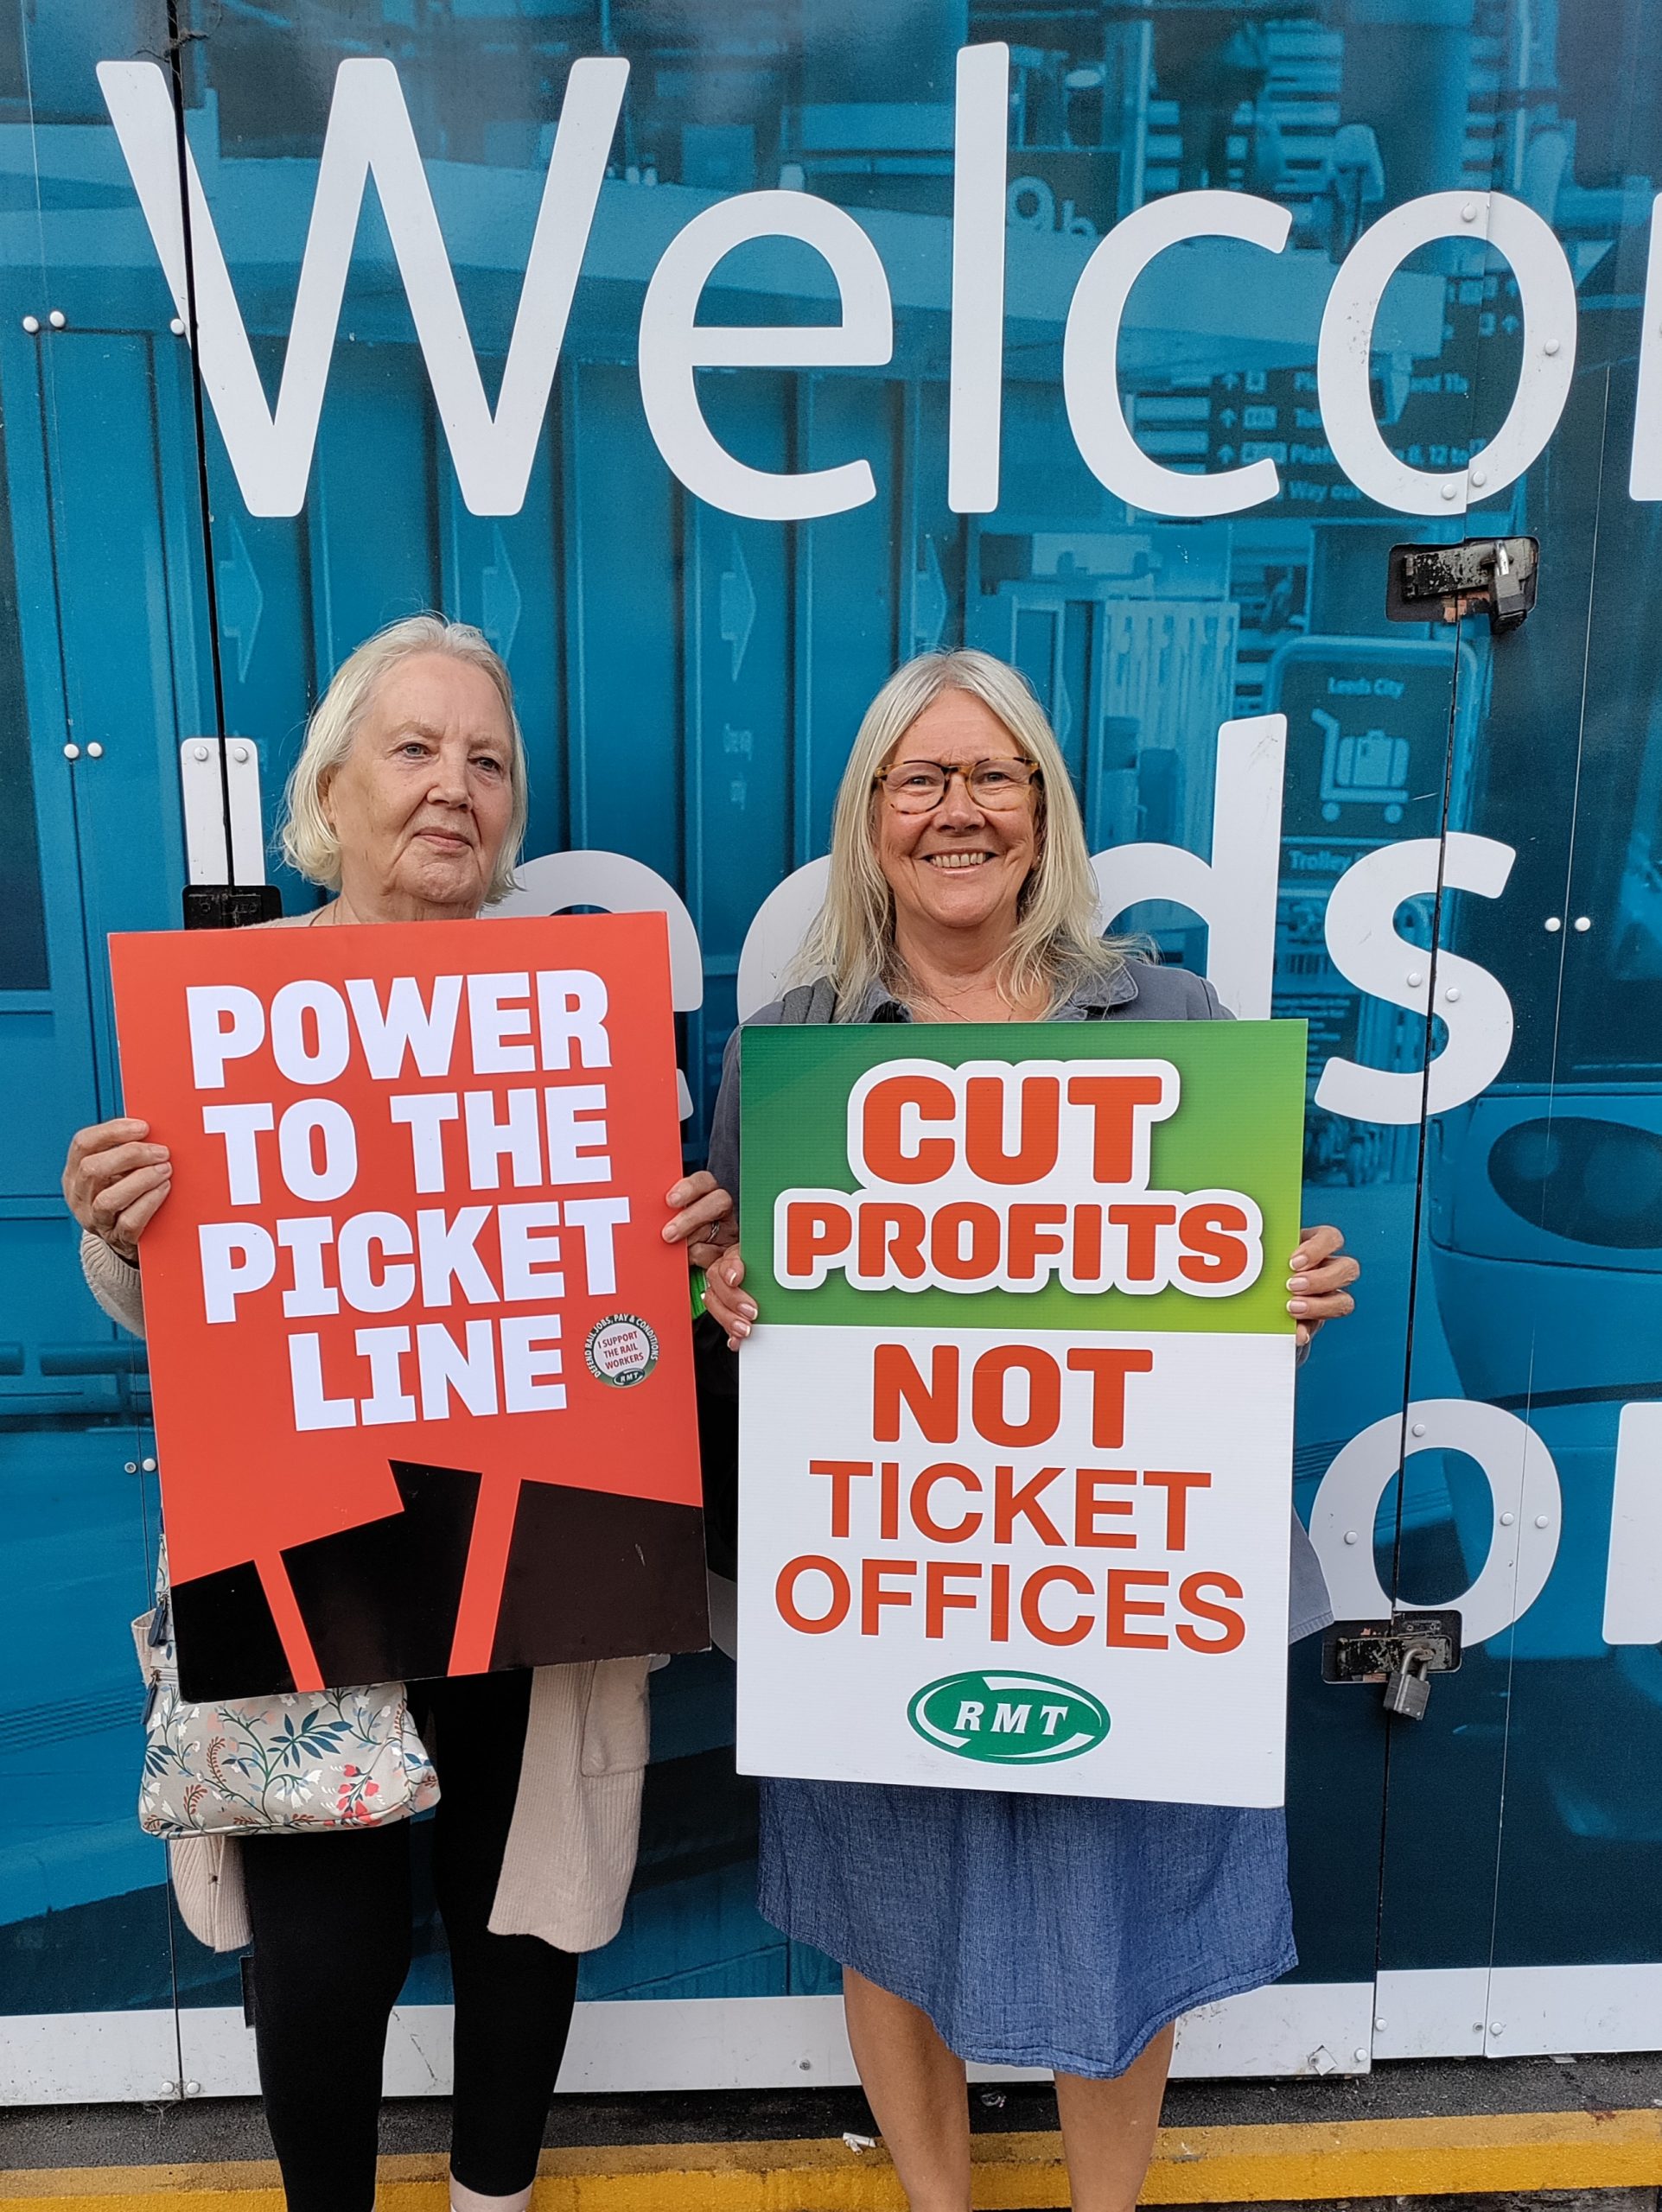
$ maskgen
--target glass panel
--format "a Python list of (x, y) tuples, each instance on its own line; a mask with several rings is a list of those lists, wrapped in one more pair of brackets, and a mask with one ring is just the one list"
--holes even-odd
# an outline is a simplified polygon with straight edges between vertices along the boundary
[[(1550, 218), (1580, 279), (1577, 377), (1548, 454), (1473, 533), (1508, 530), (1539, 537), (1545, 589), (1523, 631), (1493, 644), (1489, 699), (1471, 775), (1470, 826), (1517, 854), (1504, 899), (1453, 901), (1447, 943), (1501, 979), (1518, 1025), (1507, 1064), (1483, 1096), (1441, 1119), (1428, 1177), (1428, 1296), (1459, 1391), (1494, 1408), (1551, 1455), (1546, 1489), (1527, 1506), (1507, 1496), (1448, 1503), (1472, 1568), (1511, 1540), (1496, 1516), (1514, 1506), (1522, 1536), (1516, 1592), (1410, 1747), (1423, 1806), (1417, 1856), (1440, 1867), (1437, 1904), (1410, 1902), (1416, 1869), (1394, 1867), (1389, 1918), (1445, 1955), (1456, 1923), (1461, 1956), (1492, 1963), (1488, 2046), (1496, 2054), (1648, 2044), (1654, 2021), (1627, 2002), (1618, 1967), (1662, 1959), (1662, 1914), (1653, 1878), (1662, 1739), (1661, 1622), (1620, 1598), (1658, 1573), (1641, 1518), (1622, 1533), (1615, 1491), (1632, 1507), (1655, 1482), (1642, 1431), (1623, 1422), (1658, 1395), (1654, 1324), (1662, 1275), (1659, 1015), (1652, 860), (1662, 779), (1659, 643), (1642, 588), (1662, 550), (1657, 506), (1628, 496), (1652, 186), (1662, 165), (1652, 25), (1643, 6), (1562, 0), (1553, 34), (1529, 35), (1525, 10), (1509, 10), (1506, 81), (1521, 88), (1498, 175)], [(1485, 308), (1504, 331), (1516, 302), (1503, 269), (1487, 280)], [(1478, 404), (1492, 420), (1512, 388), (1504, 357)], [(1449, 1830), (1455, 1772), (1475, 1860)], [(1517, 1996), (1520, 1969), (1535, 1970), (1526, 2011)]]
[[(95, 10), (13, 9), (0, 53), (0, 110), (13, 127), (32, 109), (32, 130), (7, 130), (12, 261), (0, 366), (6, 397), (0, 561), (0, 1090), (10, 1103), (0, 1201), (0, 1549), (8, 1562), (10, 1662), (0, 1723), (0, 1986), (9, 2015), (5, 2033), (28, 2100), (161, 2098), (179, 2073), (163, 1846), (143, 1835), (136, 1821), (144, 1694), (128, 1624), (149, 1605), (159, 1518), (143, 1346), (105, 1319), (85, 1287), (58, 1184), (71, 1131), (120, 1109), (107, 1005), (105, 931), (175, 923), (183, 876), (176, 747), (182, 728), (193, 728), (204, 568), (194, 530), (196, 460), (188, 379), (168, 297), (101, 108), (94, 62), (164, 49), (165, 9), (120, 4)], [(82, 2015), (121, 2016), (108, 2034), (88, 2036)]]

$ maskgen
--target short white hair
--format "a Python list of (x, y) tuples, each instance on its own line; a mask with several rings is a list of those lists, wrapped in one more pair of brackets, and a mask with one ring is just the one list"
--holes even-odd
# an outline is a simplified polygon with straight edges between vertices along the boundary
[(405, 659), (421, 653), (442, 653), (477, 667), (488, 677), (501, 700), (510, 729), (512, 810), (506, 835), (495, 857), (485, 903), (496, 903), (512, 893), (529, 810), (527, 767), (523, 737), (514, 705), (512, 679), (504, 663), (480, 629), (430, 612), (395, 620), (361, 643), (338, 668), (309, 719), (302, 749), (288, 782), (279, 839), (282, 851), (296, 871), (310, 882), (338, 893), (341, 881), (339, 840), (324, 811), (323, 798), (328, 781), (347, 759), (380, 681)]
[(877, 857), (876, 821), (882, 798), (876, 780), (909, 728), (924, 710), (949, 690), (966, 692), (988, 708), (1040, 773), (1035, 786), (1035, 860), (1020, 894), (1013, 937), (997, 968), (1003, 993), (1015, 1003), (1041, 983), (1056, 1007), (1086, 978), (1116, 975), (1137, 941), (1104, 937), (1098, 889), (1079, 809), (1063, 755), (1042, 709), (1021, 671), (979, 650), (960, 649), (921, 655), (902, 665), (882, 687), (861, 721), (833, 811), (828, 895), (790, 972), (802, 980), (829, 976), (840, 1009), (859, 1003), (874, 982), (903, 991), (908, 983), (895, 946), (894, 898)]

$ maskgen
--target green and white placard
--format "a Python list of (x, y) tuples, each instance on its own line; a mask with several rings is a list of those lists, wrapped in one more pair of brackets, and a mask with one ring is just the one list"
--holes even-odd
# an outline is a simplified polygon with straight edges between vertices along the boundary
[(1261, 1807), (1282, 1802), (1295, 1329), (1286, 1312), (1288, 1259), (1298, 1244), (1305, 1058), (1302, 1022), (750, 1028), (742, 1038), (742, 1249), (760, 1318), (742, 1356), (738, 1758), (745, 1772)]

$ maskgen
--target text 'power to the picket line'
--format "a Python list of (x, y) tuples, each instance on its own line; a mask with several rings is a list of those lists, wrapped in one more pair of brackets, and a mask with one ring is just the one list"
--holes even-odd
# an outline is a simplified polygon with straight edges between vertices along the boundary
[[(286, 1084), (324, 1090), (344, 1074), (355, 1052), (375, 1084), (453, 1084), (453, 1088), (389, 1089), (383, 1100), (385, 1125), (366, 1131), (338, 1097), (308, 1096), (282, 1107), (258, 1098), (203, 1104), (201, 1128), (221, 1141), (230, 1207), (266, 1207), (282, 1192), (309, 1209), (350, 1201), (366, 1143), (406, 1147), (408, 1188), (449, 1205), (319, 1212), (205, 1222), (198, 1229), (204, 1312), (209, 1323), (235, 1322), (245, 1300), (275, 1291), (285, 1319), (463, 1307), (541, 1307), (465, 1320), (458, 1334), (443, 1320), (355, 1331), (356, 1373), (326, 1376), (321, 1336), (301, 1329), (287, 1337), (297, 1430), (411, 1421), (449, 1416), (557, 1411), (566, 1403), (559, 1341), (568, 1270), (587, 1294), (616, 1289), (615, 1233), (630, 1220), (627, 1197), (595, 1194), (614, 1180), (607, 1128), (608, 992), (602, 977), (584, 969), (436, 976), (425, 991), (413, 976), (392, 977), (383, 993), (370, 979), (289, 981), (265, 999), (239, 984), (188, 986), (186, 995), (194, 1084), (201, 1095), (226, 1090), (233, 1069), (245, 1084), (264, 1061)], [(588, 1188), (585, 1195), (457, 1203), (506, 1186), (524, 1192)], [(502, 1077), (561, 1077), (561, 1081), (502, 1084)]]
[(856, 1290), (1035, 1291), (1055, 1278), (1068, 1290), (1149, 1295), (1169, 1287), (1199, 1298), (1231, 1298), (1251, 1287), (1262, 1271), (1262, 1212), (1251, 1196), (1231, 1189), (1149, 1190), (1151, 1128), (1178, 1111), (1180, 1072), (1169, 1063), (1083, 1060), (999, 1063), (890, 1062), (863, 1077), (849, 1094), (847, 1157), (860, 1189), (788, 1188), (779, 1194), (774, 1207), (774, 1276), (783, 1288), (814, 1290), (835, 1270)]

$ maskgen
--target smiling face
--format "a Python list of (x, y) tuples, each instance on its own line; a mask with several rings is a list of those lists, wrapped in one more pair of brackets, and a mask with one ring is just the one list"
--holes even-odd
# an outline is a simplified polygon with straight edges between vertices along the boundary
[[(1019, 806), (1005, 810), (978, 807), (961, 776), (952, 779), (939, 807), (927, 815), (900, 812), (880, 788), (875, 797), (875, 833), (878, 861), (895, 898), (897, 942), (904, 953), (907, 938), (939, 940), (941, 932), (982, 937), (994, 958), (1016, 927), (1020, 893), (1038, 858), (1038, 785), (1031, 786)], [(883, 767), (910, 760), (966, 762), (1028, 757), (998, 717), (977, 696), (949, 689), (931, 703), (903, 734)]]
[(342, 906), (348, 919), (472, 918), (482, 906), (513, 816), (513, 734), (502, 699), (484, 670), (448, 654), (421, 652), (398, 662), (379, 683), (346, 759), (322, 788), (322, 804), (340, 845)]

